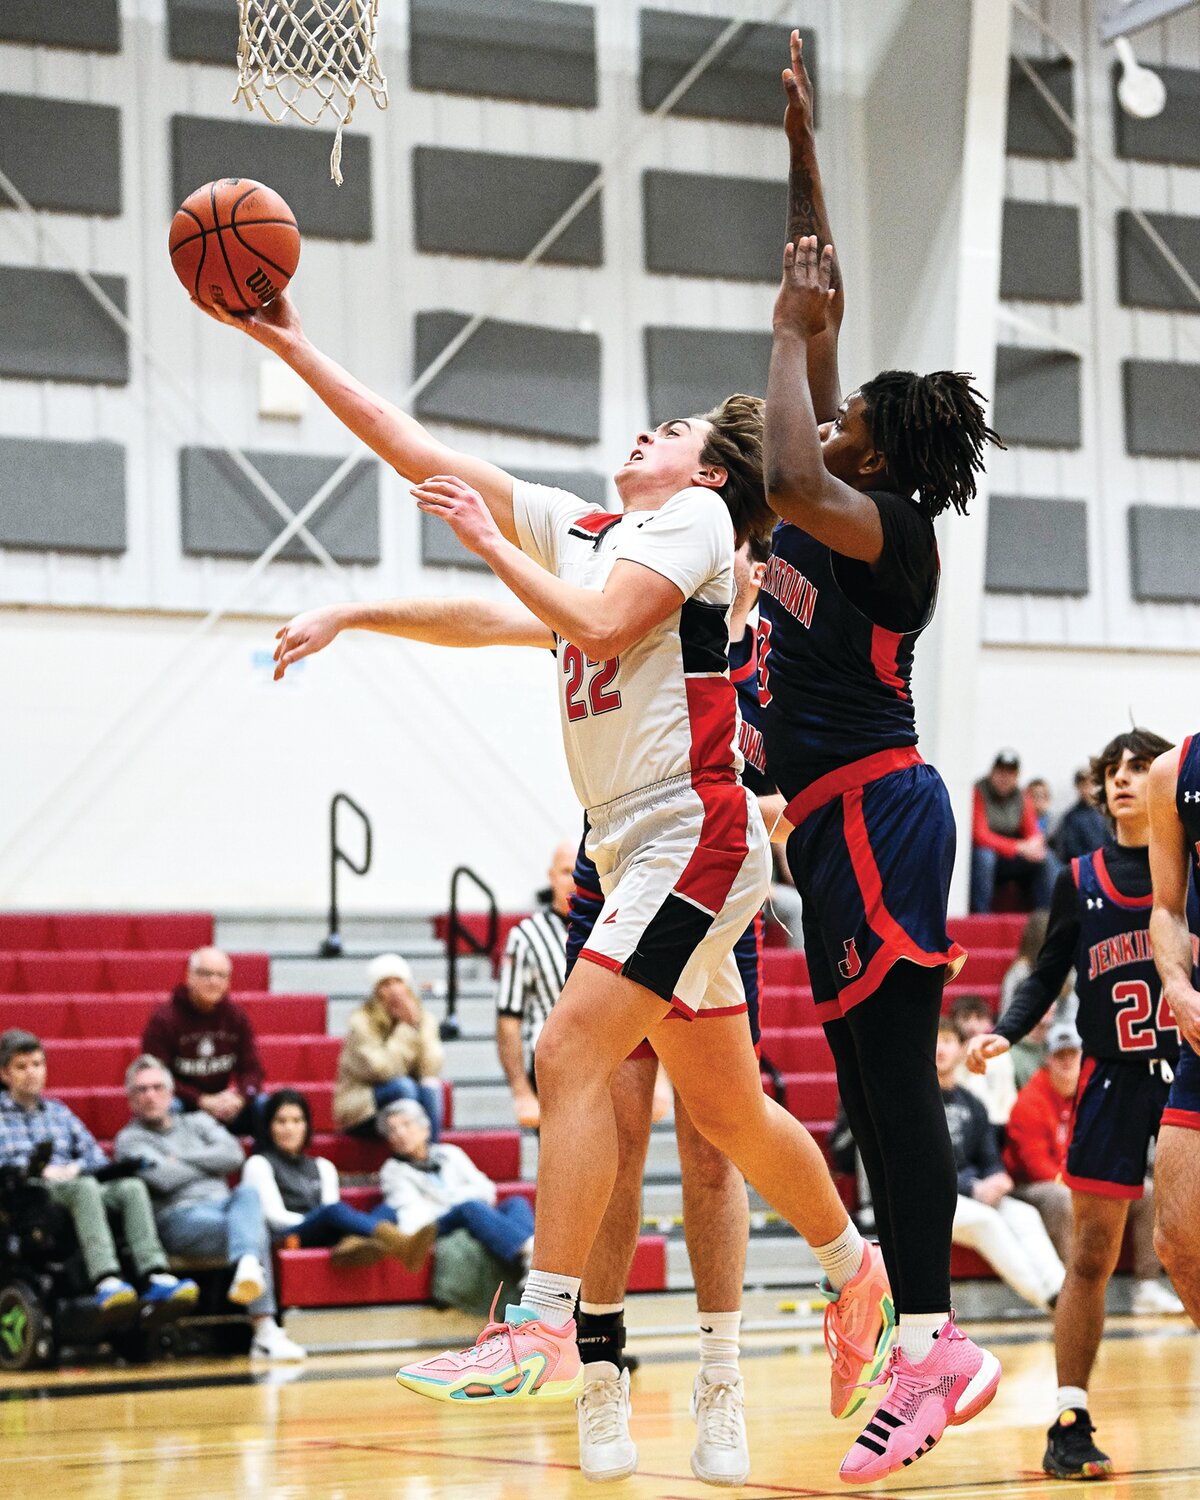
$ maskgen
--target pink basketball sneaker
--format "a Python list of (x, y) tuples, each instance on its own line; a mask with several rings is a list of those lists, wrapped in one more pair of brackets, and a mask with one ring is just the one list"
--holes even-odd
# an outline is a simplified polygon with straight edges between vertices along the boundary
[(509, 1305), (503, 1322), (489, 1322), (473, 1347), (460, 1353), (446, 1352), (398, 1370), (396, 1382), (417, 1394), (436, 1401), (469, 1403), (534, 1399), (543, 1401), (573, 1399), (583, 1392), (583, 1372), (577, 1349), (574, 1320), (555, 1328), (537, 1319), (524, 1308)]
[(866, 1241), (862, 1265), (852, 1280), (837, 1294), (823, 1277), (818, 1289), (828, 1302), (824, 1316), (825, 1345), (832, 1361), (830, 1409), (835, 1419), (846, 1418), (856, 1412), (866, 1399), (867, 1389), (884, 1369), (895, 1330), (894, 1306), (882, 1254), (878, 1246)]
[(998, 1360), (957, 1330), (952, 1315), (937, 1333), (932, 1351), (916, 1365), (910, 1362), (898, 1346), (893, 1351), (887, 1372), (876, 1383), (888, 1382), (887, 1394), (845, 1458), (838, 1473), (845, 1483), (859, 1484), (880, 1479), (923, 1456), (939, 1441), (946, 1427), (966, 1423), (992, 1402), (1002, 1374)]

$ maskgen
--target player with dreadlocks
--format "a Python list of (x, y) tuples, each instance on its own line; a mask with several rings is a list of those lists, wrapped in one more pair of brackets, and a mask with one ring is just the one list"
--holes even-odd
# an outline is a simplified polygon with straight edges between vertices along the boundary
[[(934, 613), (939, 574), (933, 519), (947, 509), (966, 513), (987, 442), (996, 442), (969, 375), (885, 371), (842, 401), (837, 381), (836, 338), (843, 298), (815, 161), (807, 77), (794, 39), (785, 124), (791, 146), (789, 240), (775, 316), (763, 446), (769, 504), (780, 518), (760, 596), (760, 696), (768, 773), (788, 800), (788, 864), (803, 901), (804, 940), (814, 1001), (836, 1062), (839, 1092), (871, 1183), (881, 1247), (867, 1246), (860, 1275), (866, 1277), (881, 1249), (899, 1321), (885, 1399), (842, 1463), (841, 1478), (855, 1484), (879, 1479), (927, 1452), (949, 1426), (966, 1422), (992, 1400), (1000, 1378), (999, 1362), (957, 1330), (950, 1309), (950, 1249), (957, 1188), (955, 1165), (935, 1067), (936, 1035), (944, 985), (966, 958), (946, 934), (947, 899), (955, 846), (954, 821), (944, 784), (918, 753), (911, 682), (915, 643)], [(832, 1304), (845, 1294), (825, 1288)]]

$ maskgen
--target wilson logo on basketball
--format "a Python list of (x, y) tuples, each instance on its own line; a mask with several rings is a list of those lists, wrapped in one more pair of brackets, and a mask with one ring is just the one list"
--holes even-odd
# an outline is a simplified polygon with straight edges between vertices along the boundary
[(276, 294), (276, 288), (269, 277), (260, 265), (251, 275), (246, 278), (246, 284), (250, 291), (261, 301), (265, 303), (272, 299)]

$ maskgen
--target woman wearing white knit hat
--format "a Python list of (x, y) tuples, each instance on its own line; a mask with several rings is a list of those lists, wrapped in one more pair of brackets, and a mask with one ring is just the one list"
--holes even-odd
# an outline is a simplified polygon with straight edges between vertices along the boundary
[(390, 952), (373, 959), (366, 969), (371, 996), (351, 1017), (339, 1059), (333, 1105), (334, 1119), (339, 1128), (353, 1134), (375, 1134), (378, 1111), (398, 1099), (417, 1100), (430, 1118), (432, 1140), (438, 1139), (442, 1120), (442, 1082), (443, 1051), (434, 1019), (424, 1010), (414, 984), (411, 968), (402, 956)]

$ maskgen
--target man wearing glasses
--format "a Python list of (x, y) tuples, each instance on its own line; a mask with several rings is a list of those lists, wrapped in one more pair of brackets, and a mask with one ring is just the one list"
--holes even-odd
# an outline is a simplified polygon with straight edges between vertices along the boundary
[(250, 1017), (228, 997), (233, 966), (228, 955), (218, 948), (205, 947), (190, 955), (185, 983), (175, 988), (169, 1000), (150, 1015), (142, 1039), (142, 1051), (160, 1059), (170, 1072), (179, 1106), (185, 1111), (202, 1110), (235, 1135), (254, 1135), (257, 1123), (257, 1102), (264, 1076)]

